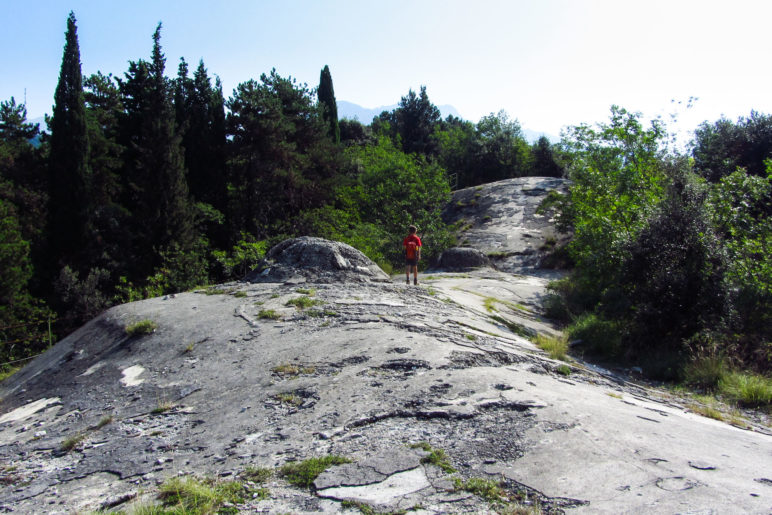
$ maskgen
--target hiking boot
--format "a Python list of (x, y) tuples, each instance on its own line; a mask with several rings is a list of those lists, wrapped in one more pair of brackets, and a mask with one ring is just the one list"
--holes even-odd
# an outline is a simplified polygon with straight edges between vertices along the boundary
[[(414, 285), (418, 285), (418, 282), (416, 277), (414, 280)], [(409, 281), (408, 282), (409, 284)]]
[(410, 285), (410, 280), (408, 279), (410, 278), (406, 279), (406, 285)]

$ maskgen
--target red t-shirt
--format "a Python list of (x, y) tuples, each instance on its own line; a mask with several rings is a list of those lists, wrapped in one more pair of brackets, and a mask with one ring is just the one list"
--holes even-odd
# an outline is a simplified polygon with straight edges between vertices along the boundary
[(416, 249), (422, 246), (421, 240), (418, 236), (414, 234), (410, 234), (404, 239), (403, 243), (403, 247), (405, 247), (406, 253), (406, 258), (411, 259), (415, 259), (418, 255)]

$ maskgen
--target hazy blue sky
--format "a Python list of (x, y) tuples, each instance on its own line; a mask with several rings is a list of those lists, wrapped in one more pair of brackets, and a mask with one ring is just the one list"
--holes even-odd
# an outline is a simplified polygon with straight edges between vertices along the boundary
[(162, 45), (167, 58), (167, 75), (175, 76), (179, 58), (184, 56), (193, 69), (202, 58), (210, 73), (221, 76), (227, 97), (237, 84), (275, 68), (279, 74), (316, 86), (322, 66), (330, 65), (337, 98), (370, 108), (395, 103), (410, 90), (425, 85), (434, 104), (452, 104), (465, 119), (476, 121), (482, 116), (503, 109), (526, 128), (558, 134), (562, 126), (607, 119), (609, 106), (614, 103), (650, 116), (667, 115), (689, 96), (700, 97), (693, 108), (679, 117), (683, 126), (693, 128), (699, 121), (748, 115), (751, 109), (772, 113), (772, 38), (769, 33), (772, 2), (761, 0), (685, 1), (579, 0), (487, 1), (483, 0), (343, 1), (106, 0), (36, 1), (0, 0), (4, 22), (0, 37), (0, 100), (23, 100), (25, 87), (29, 119), (50, 112), (61, 60), (67, 16), (72, 9), (77, 17), (83, 75), (99, 71), (123, 76), (129, 61), (149, 57), (156, 23), (163, 21)]

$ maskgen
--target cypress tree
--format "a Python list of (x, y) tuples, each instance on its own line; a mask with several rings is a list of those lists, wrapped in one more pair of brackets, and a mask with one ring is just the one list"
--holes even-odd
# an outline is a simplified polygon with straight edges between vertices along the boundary
[(320, 75), (320, 82), (317, 93), (319, 101), (322, 107), (324, 120), (328, 123), (331, 138), (335, 144), (340, 143), (340, 132), (336, 102), (331, 75), (329, 68), (326, 64)]
[(67, 20), (66, 40), (50, 126), (50, 198), (49, 209), (50, 253), (51, 265), (56, 268), (65, 263), (71, 263), (82, 247), (85, 227), (87, 223), (88, 183), (89, 178), (88, 163), (89, 146), (81, 70), (80, 56), (75, 15), (71, 12)]
[(164, 75), (165, 59), (160, 46), (160, 22), (153, 36), (152, 61), (131, 62), (125, 80), (120, 83), (127, 112), (123, 121), (123, 140), (128, 150), (124, 175), (126, 182), (124, 203), (132, 213), (132, 261), (135, 279), (143, 279), (159, 267), (170, 254), (184, 253), (191, 249), (196, 239), (193, 215), (187, 186), (181, 138), (177, 128), (170, 84)]

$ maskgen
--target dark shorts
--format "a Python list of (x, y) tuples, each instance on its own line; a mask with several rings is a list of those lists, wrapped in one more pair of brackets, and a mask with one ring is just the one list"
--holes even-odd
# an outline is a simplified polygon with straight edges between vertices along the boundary
[(407, 266), (417, 266), (418, 262), (418, 258), (416, 257), (411, 259), (406, 257), (405, 260), (406, 267)]

